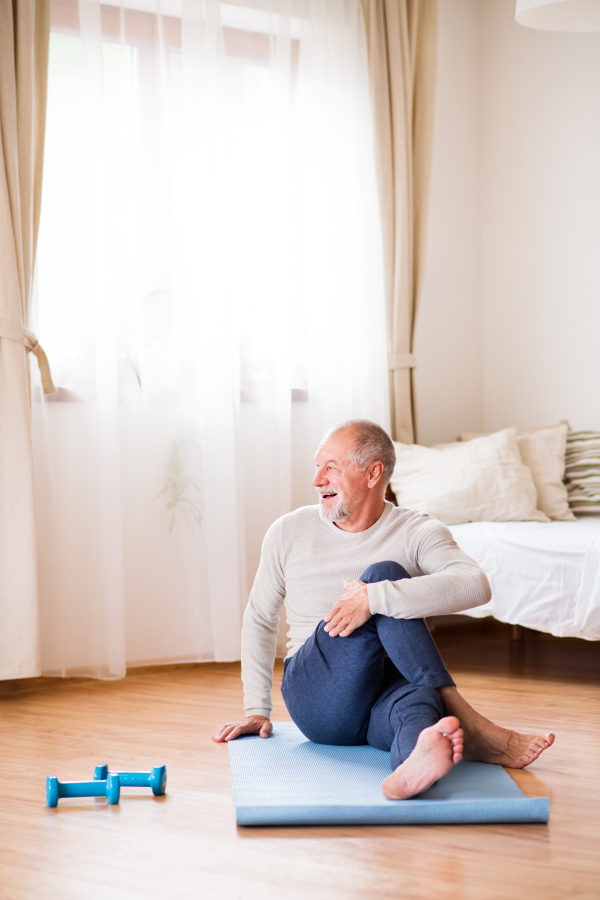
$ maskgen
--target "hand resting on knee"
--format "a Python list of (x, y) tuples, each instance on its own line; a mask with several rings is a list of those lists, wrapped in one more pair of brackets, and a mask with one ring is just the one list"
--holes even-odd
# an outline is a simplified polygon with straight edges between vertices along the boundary
[(344, 583), (345, 592), (334, 605), (325, 617), (327, 624), (324, 630), (333, 637), (338, 635), (345, 637), (364, 624), (372, 616), (366, 584), (361, 581), (358, 580)]

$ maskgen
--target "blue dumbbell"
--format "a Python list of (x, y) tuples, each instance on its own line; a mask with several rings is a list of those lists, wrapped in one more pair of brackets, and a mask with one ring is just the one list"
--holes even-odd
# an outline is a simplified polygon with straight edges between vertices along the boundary
[[(121, 787), (150, 787), (155, 796), (159, 796), (164, 794), (166, 790), (167, 777), (166, 766), (162, 766), (154, 767), (151, 772), (140, 773), (136, 772), (117, 772), (112, 774), (119, 777)], [(105, 764), (96, 766), (94, 772), (94, 780), (105, 780), (110, 775), (108, 765)]]
[(118, 774), (108, 773), (106, 779), (83, 782), (60, 782), (56, 776), (48, 776), (46, 782), (46, 798), (48, 807), (56, 807), (60, 798), (75, 797), (87, 797), (106, 796), (110, 805), (118, 804), (120, 796), (120, 780)]

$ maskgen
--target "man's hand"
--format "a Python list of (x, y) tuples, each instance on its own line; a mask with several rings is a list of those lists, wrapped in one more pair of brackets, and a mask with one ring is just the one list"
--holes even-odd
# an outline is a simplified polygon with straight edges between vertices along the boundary
[(325, 630), (331, 636), (340, 636), (345, 637), (349, 635), (357, 628), (363, 625), (372, 615), (370, 608), (366, 584), (361, 581), (357, 580), (352, 582), (344, 582), (345, 593), (336, 603), (325, 617), (326, 625)]
[(218, 742), (233, 740), (245, 734), (260, 734), (261, 737), (266, 738), (270, 736), (272, 729), (272, 725), (268, 718), (260, 715), (253, 715), (234, 723), (227, 723), (215, 732), (212, 737), (213, 741)]

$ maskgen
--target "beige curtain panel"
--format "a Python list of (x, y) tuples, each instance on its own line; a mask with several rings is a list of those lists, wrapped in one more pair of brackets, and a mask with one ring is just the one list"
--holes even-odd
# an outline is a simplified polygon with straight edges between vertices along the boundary
[(0, 679), (39, 675), (39, 621), (29, 383), (27, 353), (32, 350), (38, 358), (45, 393), (54, 391), (46, 358), (35, 337), (27, 328), (40, 210), (48, 62), (50, 0), (0, 0), (0, 573)]
[(392, 435), (395, 440), (412, 444), (416, 439), (416, 417), (413, 376), (416, 361), (413, 351), (414, 329), (425, 259), (429, 186), (433, 134), (437, 27), (437, 0), (363, 0), (368, 48), (372, 100), (374, 109), (383, 236), (388, 335), (388, 367), (389, 371)]

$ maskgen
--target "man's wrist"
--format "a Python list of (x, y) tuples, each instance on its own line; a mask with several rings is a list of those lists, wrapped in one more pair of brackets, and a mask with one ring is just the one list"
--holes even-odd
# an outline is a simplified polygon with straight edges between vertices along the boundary
[(371, 615), (379, 614), (390, 615), (386, 612), (385, 595), (386, 582), (375, 582), (367, 585), (367, 593)]
[(263, 708), (254, 708), (245, 710), (245, 717), (258, 716), (262, 716), (270, 720), (270, 714), (271, 710)]

